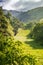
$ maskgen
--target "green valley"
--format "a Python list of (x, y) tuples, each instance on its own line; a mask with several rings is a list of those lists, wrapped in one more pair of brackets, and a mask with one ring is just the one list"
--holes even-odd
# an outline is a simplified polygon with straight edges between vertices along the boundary
[(43, 19), (41, 19), (37, 22), (32, 22), (28, 23), (30, 22), (26, 23), (20, 21), (15, 17), (10, 14), (10, 12), (9, 12), (6, 14), (3, 13), (3, 10), (1, 6), (0, 8), (0, 65), (43, 65)]

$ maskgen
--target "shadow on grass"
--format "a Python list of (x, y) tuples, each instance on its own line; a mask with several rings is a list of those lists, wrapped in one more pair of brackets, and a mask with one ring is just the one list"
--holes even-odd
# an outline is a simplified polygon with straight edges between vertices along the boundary
[(25, 41), (25, 43), (29, 45), (34, 49), (43, 49), (43, 46), (39, 43), (35, 41)]

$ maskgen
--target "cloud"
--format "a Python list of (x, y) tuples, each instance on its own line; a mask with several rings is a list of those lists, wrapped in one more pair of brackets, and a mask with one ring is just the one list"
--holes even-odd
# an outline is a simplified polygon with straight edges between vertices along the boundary
[[(22, 11), (26, 11), (34, 8), (39, 7), (42, 5), (43, 7), (43, 1), (39, 0), (38, 1), (36, 0), (24, 0), (26, 1), (22, 0), (13, 5), (14, 7), (15, 5), (16, 10)], [(33, 3), (33, 1), (34, 1), (34, 2)], [(37, 1), (37, 2), (36, 3), (36, 1)]]
[(2, 5), (3, 9), (12, 10), (25, 11), (38, 7), (43, 6), (43, 0), (0, 0), (0, 5)]
[(0, 0), (0, 2), (6, 1), (4, 0)]
[(29, 0), (35, 2), (40, 2), (42, 0)]
[(8, 10), (13, 9), (14, 9), (16, 8), (11, 6), (19, 1), (20, 0), (8, 0), (10, 1), (5, 1), (3, 4), (3, 8)]
[(23, 0), (21, 1), (30, 2), (38, 2), (42, 0)]

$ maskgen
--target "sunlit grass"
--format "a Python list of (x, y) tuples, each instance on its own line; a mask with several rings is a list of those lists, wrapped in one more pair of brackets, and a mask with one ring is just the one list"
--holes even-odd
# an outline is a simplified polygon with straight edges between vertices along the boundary
[[(23, 43), (23, 45), (21, 45), (21, 48), (22, 48), (24, 53), (23, 54), (30, 54), (34, 56), (36, 56), (38, 61), (39, 60), (39, 63), (38, 63), (39, 65), (43, 65), (43, 48), (42, 49), (41, 46), (36, 43), (36, 42), (32, 42), (33, 41), (33, 39), (27, 39), (27, 37), (26, 37), (30, 33), (30, 30), (22, 30), (22, 29), (20, 29), (18, 30), (18, 34), (15, 37), (15, 39), (21, 41)], [(26, 43), (27, 40), (28, 44)], [(31, 43), (30, 43), (31, 42)]]
[(30, 30), (25, 30), (20, 28), (18, 31), (18, 32), (17, 36), (21, 36), (25, 37), (26, 35), (30, 33)]
[(30, 30), (26, 30), (20, 29), (19, 28), (18, 33), (15, 37), (16, 39), (22, 42), (26, 41), (27, 39), (26, 38), (26, 34), (27, 36), (30, 32)]

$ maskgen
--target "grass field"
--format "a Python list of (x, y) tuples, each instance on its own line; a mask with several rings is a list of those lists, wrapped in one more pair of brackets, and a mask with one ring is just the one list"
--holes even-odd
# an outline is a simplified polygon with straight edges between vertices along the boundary
[(23, 48), (25, 52), (23, 53), (34, 55), (32, 56), (36, 56), (38, 61), (39, 61), (37, 65), (43, 65), (43, 48), (40, 44), (36, 44), (38, 43), (36, 42), (32, 39), (29, 38), (28, 40), (26, 36), (30, 33), (30, 30), (24, 30), (20, 29), (19, 28), (18, 33), (15, 37), (15, 39), (21, 41), (26, 47), (23, 46), (22, 48)]

